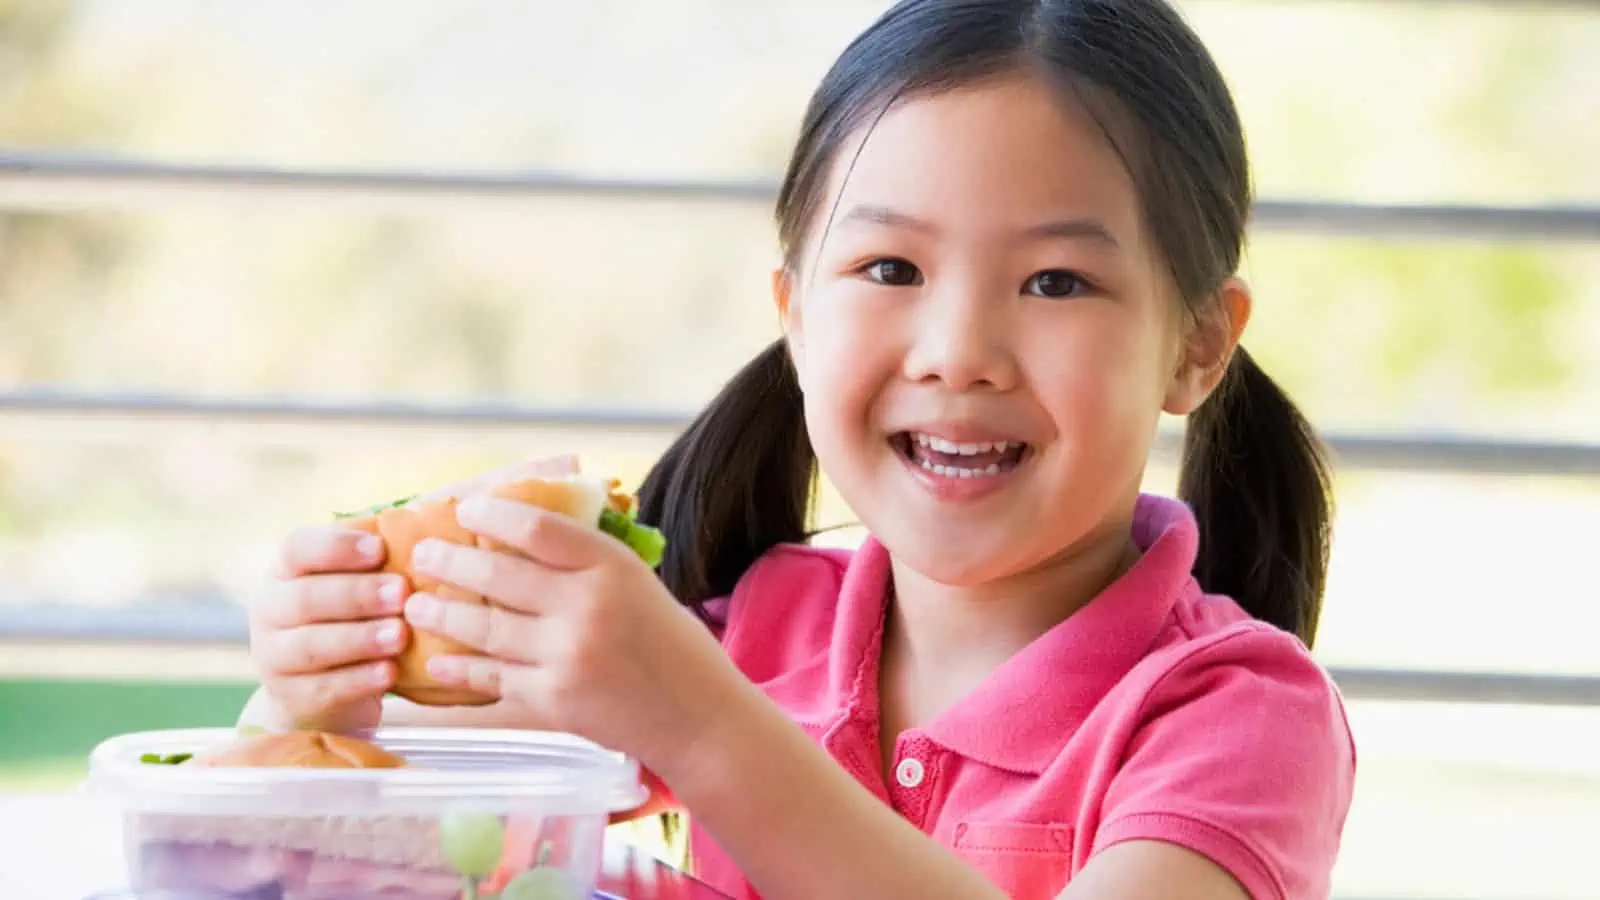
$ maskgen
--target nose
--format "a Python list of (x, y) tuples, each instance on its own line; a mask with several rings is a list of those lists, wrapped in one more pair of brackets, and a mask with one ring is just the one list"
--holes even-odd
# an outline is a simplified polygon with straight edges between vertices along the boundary
[(951, 285), (949, 290), (928, 293), (916, 301), (915, 333), (904, 363), (904, 374), (910, 380), (921, 383), (937, 382), (954, 392), (979, 390), (1004, 391), (1014, 388), (1020, 378), (1013, 340), (1013, 311), (1010, 305), (987, 302), (979, 290)]

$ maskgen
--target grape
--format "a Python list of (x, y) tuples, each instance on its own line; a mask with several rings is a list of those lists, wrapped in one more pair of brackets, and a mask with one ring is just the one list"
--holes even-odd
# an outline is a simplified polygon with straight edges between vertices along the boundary
[(508, 883), (498, 896), (498, 900), (580, 900), (567, 874), (556, 867), (540, 867), (525, 871)]
[(444, 817), (440, 823), (440, 848), (445, 859), (456, 872), (468, 877), (481, 878), (490, 875), (499, 863), (505, 843), (505, 829), (500, 817), (484, 814), (457, 814)]

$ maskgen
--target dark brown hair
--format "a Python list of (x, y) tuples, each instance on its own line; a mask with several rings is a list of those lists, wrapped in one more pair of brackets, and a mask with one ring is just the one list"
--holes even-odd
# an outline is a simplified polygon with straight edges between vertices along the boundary
[[(837, 60), (811, 99), (775, 208), (781, 246), (792, 270), (823, 203), (829, 175), (849, 137), (901, 97), (934, 93), (1019, 71), (1041, 76), (1091, 113), (1124, 161), (1139, 191), (1145, 221), (1190, 316), (1214, 314), (1218, 287), (1239, 265), (1252, 198), (1242, 126), (1224, 79), (1198, 38), (1165, 0), (902, 0), (854, 40)], [(1252, 615), (1313, 642), (1329, 553), (1331, 508), (1328, 466), (1312, 428), (1273, 381), (1240, 348), (1216, 392), (1188, 420), (1179, 493), (1197, 515), (1201, 539), (1194, 572), (1205, 590), (1230, 595)], [(805, 430), (801, 393), (783, 342), (779, 340), (738, 373), (660, 460), (641, 487), (641, 519), (661, 527), (669, 540), (660, 575), (679, 600), (699, 610), (706, 600), (725, 594), (759, 556), (780, 542), (804, 541), (817, 464)]]

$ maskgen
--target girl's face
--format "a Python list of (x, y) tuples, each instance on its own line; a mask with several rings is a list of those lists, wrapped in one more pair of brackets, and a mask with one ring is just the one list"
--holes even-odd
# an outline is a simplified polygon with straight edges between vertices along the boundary
[(1092, 119), (1063, 107), (1044, 84), (1021, 77), (902, 102), (841, 151), (795, 271), (777, 275), (776, 290), (805, 394), (807, 424), (823, 470), (867, 528), (902, 562), (944, 585), (974, 586), (1043, 567), (1089, 541), (1125, 535), (1161, 410), (1186, 414), (1214, 386), (1238, 328), (1211, 329), (1210, 340), (1192, 333), (1142, 226), (1138, 195), (1121, 161)]

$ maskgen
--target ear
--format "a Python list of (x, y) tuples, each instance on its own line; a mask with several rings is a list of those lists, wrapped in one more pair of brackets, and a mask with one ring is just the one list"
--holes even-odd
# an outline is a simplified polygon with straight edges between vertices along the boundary
[(773, 297), (783, 331), (796, 367), (802, 371), (804, 345), (802, 324), (799, 303), (795, 302), (793, 274), (786, 267), (780, 267), (773, 270), (771, 276)]
[(1200, 406), (1221, 382), (1250, 317), (1252, 309), (1252, 297), (1248, 285), (1237, 276), (1230, 276), (1219, 286), (1216, 302), (1209, 304), (1207, 310), (1188, 322), (1176, 368), (1163, 405), (1163, 411), (1176, 416), (1187, 415)]

